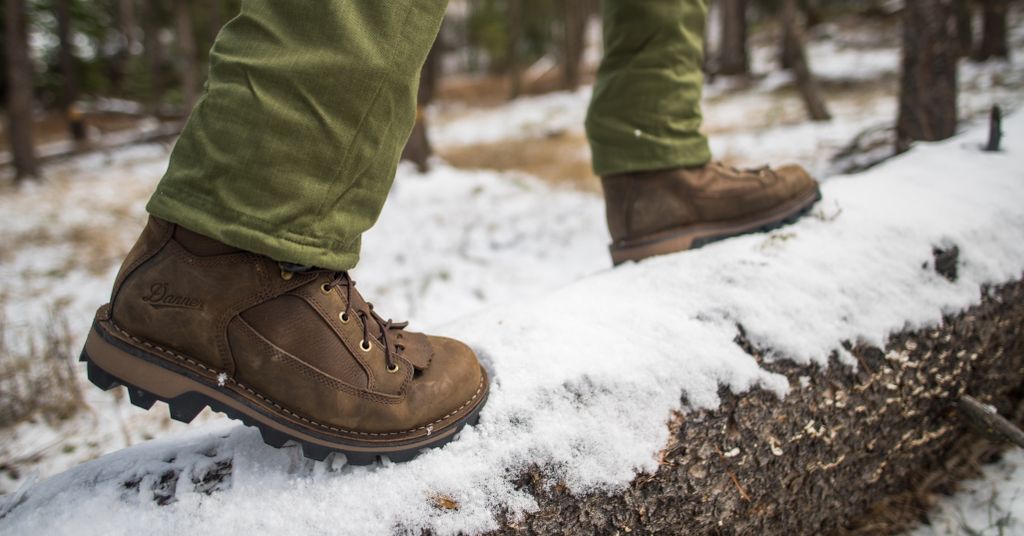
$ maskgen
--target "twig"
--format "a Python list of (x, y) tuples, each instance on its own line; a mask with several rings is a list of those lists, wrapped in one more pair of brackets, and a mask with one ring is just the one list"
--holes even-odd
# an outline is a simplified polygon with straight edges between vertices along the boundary
[[(751, 498), (739, 481), (735, 473), (728, 468), (729, 467), (723, 467), (726, 473), (731, 479), (741, 496), (745, 501), (750, 502)], [(727, 463), (726, 459), (719, 447), (715, 446), (715, 449), (722, 464), (725, 466)]]
[(956, 406), (962, 419), (975, 430), (984, 436), (994, 440), (1013, 443), (1020, 447), (1024, 448), (1024, 431), (1011, 422), (999, 415), (994, 408), (979, 401), (968, 395), (964, 395), (957, 400)]

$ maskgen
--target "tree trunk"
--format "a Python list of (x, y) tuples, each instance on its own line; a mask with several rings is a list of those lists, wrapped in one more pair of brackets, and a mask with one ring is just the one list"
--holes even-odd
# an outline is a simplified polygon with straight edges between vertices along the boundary
[(436, 96), (441, 76), (441, 59), (444, 47), (440, 37), (438, 37), (428, 53), (421, 71), (417, 101), (419, 104), (426, 105), (433, 101)]
[(224, 24), (224, 8), (222, 0), (208, 0), (208, 27), (207, 38), (209, 46), (213, 45), (220, 30)]
[(791, 68), (795, 75), (797, 85), (809, 115), (813, 121), (827, 121), (831, 119), (816, 79), (810, 69), (806, 55), (802, 32), (797, 17), (797, 0), (784, 0), (782, 8), (782, 24), (784, 36), (784, 43), (789, 50)]
[(117, 0), (116, 14), (115, 18), (119, 43), (118, 48), (113, 57), (108, 68), (111, 86), (113, 93), (120, 96), (123, 92), (125, 79), (128, 73), (130, 60), (134, 55), (133, 48), (137, 38), (136, 33), (135, 7), (133, 0)]
[(71, 38), (72, 25), (71, 4), (72, 0), (55, 0), (55, 11), (57, 26), (57, 35), (59, 43), (59, 66), (62, 78), (62, 91), (60, 99), (60, 105), (65, 117), (71, 137), (76, 143), (85, 141), (86, 131), (83, 117), (76, 108), (76, 103), (79, 97), (78, 68), (77, 60), (74, 54), (74, 45)]
[(823, 20), (818, 3), (812, 0), (801, 0), (800, 6), (805, 16), (805, 28), (812, 28), (820, 24)]
[(15, 180), (19, 181), (31, 177), (37, 177), (39, 173), (34, 149), (32, 108), (33, 100), (33, 75), (28, 51), (26, 7), (25, 0), (4, 0), (4, 43), (6, 66), (8, 135), (15, 172)]
[(779, 48), (779, 64), (781, 69), (786, 70), (793, 69), (795, 61), (794, 56), (797, 51), (794, 50), (791, 35), (784, 26), (781, 33), (781, 40)]
[[(795, 60), (793, 55), (797, 53), (789, 36), (784, 27), (781, 36), (781, 40), (779, 56), (779, 61), (781, 69), (793, 69)], [(813, 2), (806, 0), (802, 0), (798, 2), (796, 11), (804, 13), (804, 28), (810, 28), (821, 23), (821, 16)], [(805, 46), (801, 45), (801, 52), (806, 59)]]
[(973, 47), (973, 33), (971, 0), (954, 0), (953, 6), (956, 20), (956, 25), (960, 57), (965, 57), (971, 54)]
[(523, 0), (507, 0), (508, 38), (506, 55), (508, 75), (510, 81), (509, 92), (509, 99), (516, 99), (522, 92), (522, 80), (519, 49), (523, 28)]
[(1007, 33), (1007, 22), (1009, 7), (1009, 0), (983, 0), (982, 4), (983, 16), (982, 40), (974, 56), (976, 61), (985, 61), (991, 58), (1008, 58), (1009, 52)]
[(401, 159), (413, 162), (421, 174), (429, 171), (429, 158), (433, 153), (432, 146), (429, 141), (426, 119), (425, 108), (435, 97), (440, 74), (440, 58), (443, 45), (439, 37), (432, 46), (421, 70), (417, 98), (417, 111), (415, 124), (408, 140), (402, 151)]
[(159, 35), (163, 29), (162, 20), (162, 2), (158, 0), (147, 0), (141, 3), (143, 11), (141, 15), (143, 26), (144, 51), (149, 81), (148, 94), (148, 108), (150, 113), (157, 114), (162, 103), (165, 85), (163, 66), (164, 60), (164, 48)]
[(742, 75), (749, 74), (749, 59), (747, 39), (747, 23), (746, 19), (747, 5), (747, 0), (721, 0), (721, 39), (719, 51), (718, 73), (726, 75)]
[(954, 27), (948, 2), (941, 0), (917, 0), (908, 2), (904, 10), (903, 31), (903, 54), (896, 147), (898, 153), (907, 150), (913, 140), (934, 141), (945, 139), (955, 134), (957, 123), (957, 57), (958, 41), (950, 29)]
[[(939, 324), (891, 334), (883, 346), (842, 343), (856, 367), (833, 358), (827, 367), (800, 364), (766, 348), (757, 348), (740, 330), (734, 342), (764, 367), (787, 378), (791, 389), (781, 401), (775, 392), (757, 388), (738, 396), (722, 385), (718, 408), (666, 415), (668, 435), (655, 471), (640, 473), (623, 488), (572, 494), (560, 477), (559, 467), (530, 465), (519, 470), (514, 486), (536, 500), (536, 509), (523, 515), (500, 517), (490, 534), (515, 536), (556, 534), (564, 536), (676, 534), (711, 535), (897, 534), (918, 525), (934, 494), (976, 474), (978, 465), (1006, 449), (977, 432), (977, 414), (990, 421), (990, 408), (1018, 425), (1024, 418), (1024, 281), (982, 287), (978, 305), (945, 317)], [(110, 494), (112, 485), (137, 490), (140, 479), (156, 491), (168, 469), (158, 462), (168, 454), (152, 449), (119, 453), (134, 464), (120, 473), (112, 469), (98, 485), (97, 494)], [(190, 479), (178, 479), (176, 492), (212, 495), (231, 486), (233, 458), (227, 465), (204, 463), (189, 469)], [(43, 500), (53, 503), (64, 497), (38, 484), (26, 495), (34, 508)], [(976, 399), (974, 420), (958, 410), (969, 397)], [(65, 508), (81, 507), (73, 496)], [(139, 495), (153, 497), (145, 486)]]
[(590, 13), (590, 3), (586, 0), (563, 0), (564, 16), (564, 60), (563, 89), (575, 90), (581, 84), (581, 63), (585, 41), (586, 26)]
[(173, 4), (178, 48), (180, 56), (180, 64), (181, 82), (184, 109), (186, 113), (190, 112), (198, 96), (196, 49), (190, 6), (191, 0), (175, 0)]

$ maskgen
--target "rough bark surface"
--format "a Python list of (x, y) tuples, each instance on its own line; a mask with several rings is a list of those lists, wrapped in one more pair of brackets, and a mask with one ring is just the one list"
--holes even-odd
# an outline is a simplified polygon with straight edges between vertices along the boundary
[(430, 49), (421, 70), (417, 96), (417, 111), (415, 123), (401, 155), (401, 160), (407, 160), (415, 163), (419, 172), (424, 173), (429, 171), (429, 158), (434, 152), (429, 140), (425, 111), (425, 107), (433, 101), (437, 91), (441, 74), (441, 68), (440, 61), (443, 44), (439, 37)]
[(903, 26), (903, 54), (899, 109), (897, 124), (897, 152), (905, 151), (913, 140), (936, 141), (948, 138), (955, 134), (957, 123), (957, 75), (958, 43), (951, 8), (948, 0), (915, 0), (905, 3)]
[(564, 21), (563, 44), (564, 65), (563, 72), (563, 89), (577, 90), (581, 82), (581, 64), (585, 42), (586, 25), (593, 8), (592, 2), (588, 0), (563, 0)]
[(191, 0), (174, 0), (174, 9), (178, 48), (180, 55), (180, 66), (184, 108), (187, 114), (192, 108), (198, 98), (197, 62), (195, 40), (191, 14)]
[(6, 106), (7, 124), (16, 180), (38, 176), (39, 172), (35, 155), (32, 127), (32, 107), (33, 93), (32, 70), (28, 52), (26, 17), (26, 6), (24, 0), (4, 0), (4, 44), (7, 73), (7, 99)]
[(165, 87), (164, 71), (163, 67), (165, 51), (159, 35), (163, 27), (162, 20), (163, 15), (162, 2), (157, 0), (140, 3), (142, 11), (144, 50), (149, 84), (148, 93), (148, 106), (150, 113), (157, 113), (162, 100)]
[(749, 59), (747, 37), (747, 23), (746, 18), (747, 0), (722, 0), (720, 4), (721, 24), (721, 40), (719, 46), (719, 53), (717, 73), (725, 75), (740, 75), (749, 73)]
[(523, 29), (523, 0), (508, 0), (506, 7), (507, 11), (508, 39), (506, 54), (508, 75), (510, 81), (509, 92), (509, 100), (515, 99), (521, 94), (522, 86), (521, 60), (519, 50)]
[(993, 58), (1008, 58), (1009, 54), (1008, 37), (1008, 22), (1009, 0), (983, 0), (982, 5), (983, 20), (982, 39), (973, 58), (978, 61), (983, 61)]
[[(788, 376), (793, 390), (783, 401), (762, 390), (737, 397), (723, 390), (721, 408), (675, 416), (670, 420), (671, 437), (656, 473), (639, 475), (627, 488), (616, 493), (573, 496), (563, 486), (545, 480), (543, 467), (521, 476), (520, 485), (536, 496), (541, 509), (520, 519), (506, 519), (496, 534), (808, 534), (861, 532), (870, 512), (889, 498), (919, 488), (927, 475), (949, 471), (948, 460), (963, 459), (965, 450), (975, 449), (980, 440), (958, 416), (955, 401), (968, 394), (1021, 422), (1024, 377), (1024, 282), (1019, 281), (983, 290), (981, 304), (947, 319), (938, 327), (892, 334), (884, 348), (845, 343), (859, 365), (855, 369), (833, 360), (828, 368), (801, 366), (782, 360), (766, 361), (764, 351), (749, 344), (739, 327), (737, 342), (770, 369)], [(885, 528), (871, 527), (871, 534), (885, 533)]]
[(784, 38), (784, 47), (783, 56), (788, 56), (789, 66), (795, 75), (797, 86), (810, 118), (815, 121), (827, 121), (832, 118), (828, 111), (818, 83), (810, 68), (805, 49), (803, 33), (798, 18), (798, 9), (797, 0), (784, 0), (782, 8), (782, 23)]
[(972, 18), (971, 0), (954, 0), (953, 5), (959, 48), (959, 56), (965, 57), (971, 54), (973, 46), (974, 35), (973, 30)]

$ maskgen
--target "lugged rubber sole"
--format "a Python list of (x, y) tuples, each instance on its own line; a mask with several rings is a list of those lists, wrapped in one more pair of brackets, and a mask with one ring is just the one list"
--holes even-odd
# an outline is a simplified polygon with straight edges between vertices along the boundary
[(252, 403), (243, 396), (218, 386), (198, 375), (112, 336), (97, 321), (91, 330), (80, 357), (87, 365), (87, 376), (91, 383), (105, 391), (124, 385), (133, 405), (149, 411), (158, 400), (167, 403), (172, 419), (188, 424), (206, 407), (259, 430), (263, 440), (269, 446), (281, 448), (291, 440), (300, 446), (304, 457), (323, 462), (331, 453), (345, 454), (347, 463), (354, 465), (369, 465), (386, 456), (392, 463), (413, 460), (423, 450), (441, 446), (454, 439), (464, 426), (476, 424), (488, 395), (486, 371), (483, 390), (475, 404), (465, 415), (441, 429), (429, 432), (426, 437), (392, 442), (363, 442), (329, 436), (311, 429), (299, 429), (287, 418)]
[(614, 266), (629, 261), (637, 261), (653, 256), (678, 252), (698, 248), (717, 241), (746, 234), (770, 231), (794, 222), (808, 212), (821, 198), (820, 190), (816, 188), (813, 192), (795, 199), (771, 210), (743, 220), (700, 224), (671, 229), (643, 238), (626, 242), (614, 243), (609, 247)]

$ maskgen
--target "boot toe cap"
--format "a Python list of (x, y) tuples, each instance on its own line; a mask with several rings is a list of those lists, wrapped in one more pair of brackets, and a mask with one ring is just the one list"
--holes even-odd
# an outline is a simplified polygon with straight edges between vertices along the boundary
[(775, 171), (785, 184), (787, 192), (793, 197), (802, 195), (818, 188), (818, 183), (809, 173), (806, 169), (801, 166), (793, 164), (778, 167)]
[(481, 397), (487, 386), (486, 375), (473, 350), (460, 341), (446, 337), (428, 336), (433, 351), (433, 355), (430, 366), (416, 375), (412, 382), (411, 393), (413, 404), (423, 404), (423, 419), (432, 421), (456, 418), (472, 409)]

